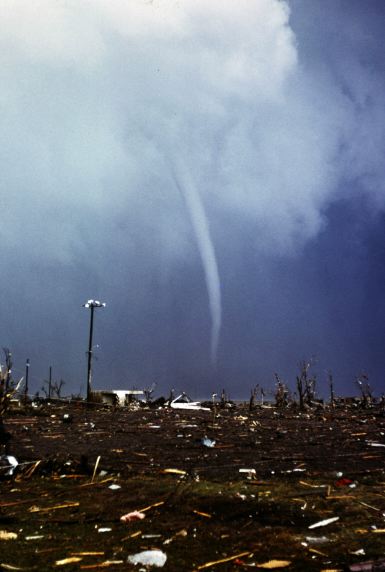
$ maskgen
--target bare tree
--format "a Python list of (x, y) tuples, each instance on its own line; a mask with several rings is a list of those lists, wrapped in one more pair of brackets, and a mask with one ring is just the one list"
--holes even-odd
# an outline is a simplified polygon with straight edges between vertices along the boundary
[(0, 424), (4, 414), (9, 406), (10, 400), (15, 390), (12, 378), (12, 354), (8, 348), (3, 348), (5, 359), (5, 366), (0, 365)]
[(310, 376), (310, 369), (314, 363), (314, 359), (307, 360), (309, 361), (304, 360), (299, 364), (300, 370), (300, 374), (296, 378), (296, 383), (298, 392), (299, 400), (299, 406), (301, 410), (313, 405), (315, 395), (316, 375)]
[(152, 400), (152, 396), (154, 392), (156, 386), (156, 382), (153, 382), (151, 386), (145, 389), (144, 388), (144, 393), (146, 401), (146, 403), (150, 403)]
[(61, 393), (62, 389), (65, 384), (65, 381), (62, 379), (61, 378), (59, 382), (54, 382), (51, 387), (51, 389), (52, 393), (56, 395), (56, 397), (60, 399), (61, 397)]
[(275, 403), (277, 408), (283, 408), (288, 406), (289, 401), (288, 396), (289, 398), (289, 393), (286, 385), (281, 379), (277, 373), (274, 374), (276, 380)]
[(5, 358), (6, 373), (5, 376), (5, 390), (8, 391), (11, 383), (11, 375), (13, 363), (12, 360), (12, 355), (9, 349), (5, 347), (4, 346), (3, 350)]
[(361, 392), (361, 403), (364, 408), (370, 407), (372, 403), (373, 399), (372, 391), (369, 382), (369, 377), (367, 373), (363, 372), (355, 378), (355, 382), (358, 386)]

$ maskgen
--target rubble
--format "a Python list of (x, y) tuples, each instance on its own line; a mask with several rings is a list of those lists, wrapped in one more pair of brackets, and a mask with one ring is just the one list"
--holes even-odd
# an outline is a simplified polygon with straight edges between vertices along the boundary
[[(144, 566), (129, 562), (128, 558), (154, 549), (156, 544), (168, 549), (164, 567), (167, 571), (253, 568), (257, 569), (342, 570), (378, 570), (382, 566), (385, 525), (385, 473), (383, 448), (373, 446), (385, 431), (385, 419), (356, 409), (322, 410), (322, 414), (287, 409), (283, 414), (272, 407), (222, 409), (215, 421), (204, 411), (142, 408), (134, 410), (83, 409), (66, 404), (8, 414), (3, 426), (12, 437), (10, 454), (18, 460), (17, 470), (3, 478), (0, 510), (3, 532), (18, 535), (3, 543), (7, 556), (0, 568), (49, 569), (57, 566), (75, 570)], [(208, 449), (201, 443), (207, 437), (216, 445)], [(63, 423), (63, 412), (72, 415), (72, 423)]]
[(163, 567), (167, 560), (167, 555), (163, 551), (154, 549), (152, 550), (148, 550), (132, 555), (128, 556), (127, 561), (135, 565), (141, 564), (142, 565), (148, 566)]

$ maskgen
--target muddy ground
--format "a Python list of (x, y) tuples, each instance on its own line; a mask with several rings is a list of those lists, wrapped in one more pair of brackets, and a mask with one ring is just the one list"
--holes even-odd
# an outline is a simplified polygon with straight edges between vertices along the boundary
[[(158, 549), (168, 557), (162, 569), (167, 571), (273, 569), (293, 571), (329, 570), (385, 570), (385, 418), (380, 410), (340, 409), (303, 413), (294, 410), (281, 412), (273, 408), (257, 408), (249, 413), (247, 406), (215, 412), (156, 409), (121, 410), (89, 409), (74, 404), (12, 410), (6, 414), (4, 425), (12, 436), (9, 452), (17, 458), (19, 465), (13, 476), (1, 479), (0, 520), (0, 570), (136, 570), (159, 569), (128, 563), (129, 557), (142, 551)], [(121, 515), (139, 510), (146, 518), (126, 523), (120, 522)], [(209, 448), (202, 441), (205, 437), (214, 442)], [(330, 523), (310, 528), (323, 521)]]

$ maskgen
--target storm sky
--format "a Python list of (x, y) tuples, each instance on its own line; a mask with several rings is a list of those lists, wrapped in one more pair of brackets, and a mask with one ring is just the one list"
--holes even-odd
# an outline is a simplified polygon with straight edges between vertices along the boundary
[(0, 345), (12, 349), (15, 379), (23, 376), (26, 357), (30, 359), (30, 390), (39, 391), (51, 365), (54, 379), (65, 380), (64, 394), (85, 393), (89, 311), (81, 306), (90, 297), (108, 304), (95, 312), (93, 385), (95, 389), (145, 387), (157, 382), (156, 394), (167, 394), (171, 387), (204, 398), (225, 388), (232, 398), (246, 398), (257, 383), (273, 391), (275, 371), (293, 388), (299, 362), (314, 356), (319, 393), (327, 394), (327, 370), (332, 370), (337, 394), (357, 394), (353, 379), (365, 370), (377, 395), (383, 390), (385, 367), (385, 36), (385, 9), (383, 0), (199, 0), (0, 0), (0, 164), (1, 248)]

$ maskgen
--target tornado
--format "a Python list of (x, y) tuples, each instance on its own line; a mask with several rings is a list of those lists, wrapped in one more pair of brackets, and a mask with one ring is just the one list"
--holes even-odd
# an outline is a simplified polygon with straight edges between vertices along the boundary
[(217, 260), (207, 217), (202, 200), (194, 183), (186, 170), (179, 164), (173, 167), (173, 177), (176, 185), (185, 203), (190, 218), (201, 259), (204, 273), (208, 297), (208, 302), (211, 319), (211, 332), (210, 353), (211, 365), (215, 368), (217, 361), (217, 356), (220, 334), (222, 318), (221, 295), (220, 279)]

